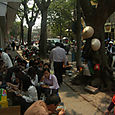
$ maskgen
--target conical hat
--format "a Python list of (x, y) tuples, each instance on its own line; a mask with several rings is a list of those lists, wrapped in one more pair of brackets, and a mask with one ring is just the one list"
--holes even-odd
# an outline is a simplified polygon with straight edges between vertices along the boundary
[(86, 26), (83, 30), (82, 34), (83, 38), (83, 39), (87, 39), (92, 37), (94, 33), (94, 29), (90, 26)]
[(96, 51), (100, 49), (101, 43), (99, 39), (94, 38), (94, 39), (91, 40), (91, 46), (94, 51)]

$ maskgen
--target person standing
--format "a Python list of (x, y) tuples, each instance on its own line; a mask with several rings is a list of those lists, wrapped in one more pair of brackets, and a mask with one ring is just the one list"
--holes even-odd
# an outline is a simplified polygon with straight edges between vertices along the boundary
[(59, 86), (60, 85), (61, 85), (63, 81), (62, 77), (63, 71), (63, 64), (67, 63), (66, 62), (66, 51), (62, 48), (60, 47), (60, 43), (57, 42), (55, 45), (56, 45), (56, 47), (52, 49), (49, 57), (50, 65), (52, 61), (54, 65), (54, 72), (57, 78)]
[(14, 41), (13, 40), (11, 45), (13, 49), (14, 52), (15, 48), (16, 45)]
[(6, 81), (6, 79), (10, 77), (12, 75), (11, 71), (12, 73), (12, 69), (13, 65), (11, 60), (7, 53), (3, 52), (2, 48), (0, 48), (0, 56), (4, 63), (6, 68), (7, 68), (7, 71), (6, 78), (3, 80)]
[(16, 45), (16, 50), (19, 50), (19, 42), (17, 40)]
[(10, 58), (12, 62), (13, 65), (14, 63), (13, 59), (11, 55), (8, 51), (8, 48), (6, 48), (5, 47), (4, 52), (7, 53)]
[(112, 41), (111, 42), (110, 40), (109, 45), (107, 49), (107, 53), (109, 57), (109, 63), (110, 67), (113, 67), (114, 63), (114, 60), (113, 60), (115, 57), (114, 58), (115, 52), (115, 48)]
[(0, 56), (3, 61), (4, 62), (6, 67), (9, 68), (13, 67), (12, 61), (11, 60), (7, 53), (3, 52), (1, 48), (0, 49)]
[(112, 114), (111, 110), (114, 108), (114, 113), (113, 115), (115, 115), (115, 110), (114, 106), (115, 108), (115, 95), (114, 95), (111, 102), (108, 107), (104, 113), (104, 115), (108, 115)]

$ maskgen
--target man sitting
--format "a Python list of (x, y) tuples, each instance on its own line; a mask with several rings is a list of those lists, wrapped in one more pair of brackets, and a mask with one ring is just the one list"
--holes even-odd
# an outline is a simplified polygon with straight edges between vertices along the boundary
[[(60, 96), (55, 95), (51, 95), (51, 96), (47, 98), (45, 102), (41, 100), (37, 101), (30, 106), (26, 111), (24, 114), (25, 115), (50, 115), (54, 113), (56, 113), (56, 109), (58, 105), (61, 101), (59, 97)], [(58, 114), (59, 115), (65, 115), (65, 112), (63, 108)]]

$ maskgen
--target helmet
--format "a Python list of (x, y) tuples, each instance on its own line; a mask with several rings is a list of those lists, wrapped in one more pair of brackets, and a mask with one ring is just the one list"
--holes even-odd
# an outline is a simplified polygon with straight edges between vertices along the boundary
[(101, 43), (99, 39), (95, 38), (91, 40), (91, 46), (93, 50), (94, 51), (98, 51), (100, 49), (101, 45)]
[(94, 29), (90, 26), (86, 26), (83, 30), (82, 34), (83, 38), (83, 39), (87, 39), (92, 37), (94, 33)]
[(110, 40), (109, 44), (113, 44), (112, 40), (111, 42)]

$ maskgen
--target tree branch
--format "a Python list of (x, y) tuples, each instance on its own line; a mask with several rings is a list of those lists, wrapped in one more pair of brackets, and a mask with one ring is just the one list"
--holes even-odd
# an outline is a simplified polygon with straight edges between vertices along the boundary
[(80, 2), (80, 4), (84, 13), (85, 18), (86, 17), (92, 15), (92, 12), (90, 12), (94, 9), (93, 8), (89, 0), (79, 0)]
[(39, 11), (39, 9), (36, 13), (35, 18), (34, 16), (33, 22), (35, 22), (37, 18)]
[(32, 21), (34, 12), (35, 2), (34, 0), (34, 4), (32, 8), (32, 16), (30, 21)]
[[(103, 22), (106, 22), (106, 20), (115, 10), (115, 0), (98, 0), (98, 6), (96, 11), (97, 13), (97, 17), (102, 16)], [(105, 12), (106, 12), (106, 13), (105, 14)]]
[(115, 10), (115, 0), (104, 0), (104, 4), (105, 4), (108, 10), (108, 13), (111, 15)]
[(35, 1), (37, 5), (41, 12), (42, 11), (48, 9), (49, 6), (51, 2), (51, 0), (46, 0), (48, 1), (42, 0), (42, 2), (40, 2), (37, 0), (35, 0)]
[(28, 25), (29, 23), (29, 21), (27, 13), (27, 0), (24, 0), (22, 3), (24, 7), (24, 12), (27, 23)]
[(47, 0), (46, 8), (48, 8), (51, 2), (51, 0)]
[(35, 0), (36, 3), (39, 9), (41, 10), (42, 6), (40, 2), (37, 0)]

